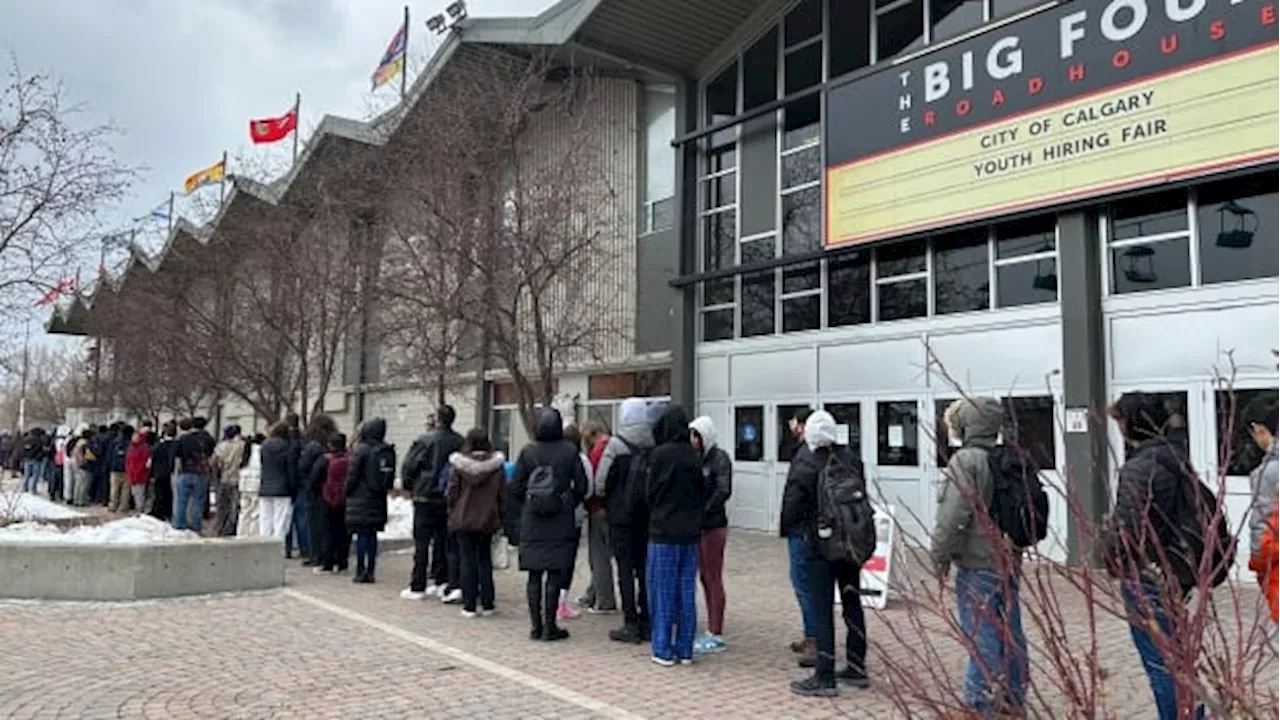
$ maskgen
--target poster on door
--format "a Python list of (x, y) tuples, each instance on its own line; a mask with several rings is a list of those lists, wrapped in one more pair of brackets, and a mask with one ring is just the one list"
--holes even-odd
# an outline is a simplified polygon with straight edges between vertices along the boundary
[[(860, 576), (861, 602), (864, 607), (880, 610), (886, 607), (889, 592), (896, 534), (894, 518), (895, 508), (891, 505), (873, 504), (876, 539), (876, 545), (872, 555), (862, 567)], [(836, 605), (841, 604), (840, 588), (836, 587)]]

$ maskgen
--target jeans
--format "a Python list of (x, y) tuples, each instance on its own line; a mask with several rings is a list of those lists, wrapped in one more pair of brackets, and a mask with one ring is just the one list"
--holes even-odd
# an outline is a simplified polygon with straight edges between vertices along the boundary
[(145, 503), (145, 498), (147, 489), (147, 485), (143, 484), (131, 484), (129, 487), (129, 493), (132, 499), (134, 512), (141, 514), (143, 508)]
[(619, 596), (626, 625), (643, 630), (649, 620), (646, 585), (647, 528), (639, 529), (628, 526), (612, 525), (610, 529), (610, 539), (617, 565)]
[(723, 580), (724, 554), (728, 531), (728, 527), (704, 529), (699, 550), (699, 575), (706, 600), (709, 633), (718, 636), (723, 634), (723, 626), (726, 603), (726, 598)]
[(325, 505), (323, 500), (319, 495), (306, 493), (305, 503), (306, 507), (307, 525), (312, 559), (317, 563), (322, 562), (328, 553), (327, 546), (328, 540), (327, 527), (324, 519)]
[(24, 492), (29, 492), (36, 493), (39, 481), (43, 478), (45, 471), (45, 461), (41, 460), (25, 460), (23, 463), (23, 476), (21, 490)]
[[(1154, 696), (1158, 720), (1175, 720), (1179, 717), (1178, 686), (1172, 674), (1168, 671), (1160, 648), (1163, 643), (1167, 649), (1169, 641), (1161, 642), (1148, 628), (1153, 620), (1162, 636), (1169, 637), (1173, 631), (1171, 620), (1164, 608), (1164, 600), (1161, 589), (1157, 584), (1145, 580), (1140, 582), (1125, 582), (1122, 589), (1129, 618), (1131, 635), (1147, 676)], [(1197, 706), (1194, 718), (1204, 718), (1204, 706)]]
[(207, 496), (207, 487), (205, 478), (201, 475), (194, 473), (180, 473), (175, 480), (173, 515), (172, 525), (176, 530), (189, 529), (199, 533), (201, 529), (203, 514), (203, 505), (201, 498)]
[(861, 601), (860, 580), (860, 568), (850, 563), (828, 561), (815, 555), (809, 555), (807, 573), (810, 584), (809, 600), (817, 648), (815, 676), (827, 686), (835, 683), (835, 657), (834, 598), (836, 587), (840, 589), (842, 600), (842, 613), (846, 628), (846, 662), (854, 671), (865, 673), (866, 639), (865, 617)]
[(651, 641), (654, 658), (692, 660), (694, 639), (697, 625), (696, 590), (699, 546), (695, 543), (681, 545), (650, 542), (648, 550), (646, 571), (649, 595), (649, 612), (652, 620)]
[(559, 594), (564, 582), (563, 573), (557, 570), (529, 571), (526, 590), (532, 630), (540, 634), (557, 629), (556, 616)]
[(311, 538), (308, 519), (308, 506), (305, 492), (299, 491), (293, 499), (293, 515), (289, 533), (286, 537), (286, 553), (291, 554), (295, 541), (301, 555), (305, 558), (312, 558)]
[(356, 530), (356, 543), (357, 575), (367, 575), (371, 578), (375, 572), (378, 547), (377, 532), (374, 528), (360, 528)]
[(414, 502), (413, 528), (414, 550), (413, 567), (411, 573), (410, 590), (414, 592), (424, 592), (428, 584), (428, 575), (432, 585), (446, 585), (449, 579), (447, 556), (448, 535), (447, 530), (447, 512), (444, 504), (425, 502)]
[(588, 604), (598, 610), (615, 610), (617, 603), (614, 583), (613, 562), (609, 539), (609, 528), (605, 512), (601, 509), (589, 514), (587, 527), (588, 543), (588, 557), (591, 570), (591, 582), (585, 595)]
[(965, 678), (964, 703), (981, 717), (991, 717), (1001, 710), (1016, 711), (1025, 705), (1028, 671), (1027, 644), (1021, 621), (1019, 590), (1020, 581), (1016, 573), (1006, 578), (994, 571), (958, 569), (955, 580), (960, 627), (972, 645)]
[(815, 637), (815, 630), (814, 617), (810, 593), (810, 583), (808, 575), (808, 550), (803, 536), (798, 535), (787, 537), (790, 574), (790, 580), (801, 614), (804, 637), (809, 638)]
[(460, 584), (463, 596), (464, 610), (474, 612), (477, 608), (477, 601), (484, 610), (493, 610), (495, 603), (495, 595), (491, 546), (493, 534), (477, 532), (455, 532), (459, 551), (460, 565)]

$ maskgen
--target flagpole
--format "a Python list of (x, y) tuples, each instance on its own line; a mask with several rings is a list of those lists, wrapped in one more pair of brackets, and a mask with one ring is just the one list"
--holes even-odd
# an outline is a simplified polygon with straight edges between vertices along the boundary
[(30, 326), (30, 318), (28, 317), (24, 322), (23, 360), (22, 365), (18, 420), (18, 430), (20, 435), (25, 432), (26, 410), (26, 395), (28, 379), (29, 365), (29, 348)]
[(295, 126), (293, 130), (293, 164), (296, 165), (297, 161), (299, 145), (300, 121), (300, 114), (301, 92), (296, 92), (294, 112), (295, 118), (294, 122)]
[(168, 206), (168, 213), (167, 217), (168, 223), (168, 231), (169, 235), (172, 235), (174, 222), (174, 209), (175, 193), (171, 190)]
[(219, 209), (220, 211), (225, 200), (225, 192), (227, 173), (227, 151), (224, 150), (221, 161), (222, 169), (222, 175), (220, 183), (220, 194)]
[(404, 5), (404, 12), (403, 37), (404, 35), (403, 61), (401, 75), (400, 94), (402, 102), (405, 100), (407, 92), (407, 79), (409, 58), (408, 53), (408, 46), (410, 27), (410, 9), (408, 5)]

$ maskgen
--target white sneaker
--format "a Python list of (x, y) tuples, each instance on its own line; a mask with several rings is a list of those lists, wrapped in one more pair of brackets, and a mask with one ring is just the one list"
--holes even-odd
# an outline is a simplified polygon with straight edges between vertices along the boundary
[(497, 609), (481, 609), (479, 614), (483, 617), (491, 617), (495, 615)]
[(434, 584), (429, 583), (426, 587), (425, 592), (425, 596), (438, 596), (442, 587)]
[(428, 593), (415, 591), (409, 588), (403, 589), (400, 594), (400, 598), (406, 600), (419, 601), (423, 600), (427, 597)]
[(469, 619), (476, 618), (478, 614), (474, 611), (470, 611), (463, 609), (460, 613), (462, 617)]
[(442, 591), (441, 599), (444, 604), (455, 604), (461, 602), (463, 595), (461, 589), (457, 588), (451, 591), (446, 589)]

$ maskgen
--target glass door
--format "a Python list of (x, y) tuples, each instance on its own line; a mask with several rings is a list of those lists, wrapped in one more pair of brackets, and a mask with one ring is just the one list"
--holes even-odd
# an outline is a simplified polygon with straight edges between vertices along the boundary
[(1227, 493), (1225, 502), (1230, 528), (1238, 531), (1236, 563), (1233, 570), (1237, 577), (1246, 577), (1250, 550), (1248, 525), (1250, 512), (1254, 498), (1249, 476), (1265, 457), (1263, 451), (1253, 439), (1247, 418), (1257, 409), (1268, 405), (1275, 407), (1279, 393), (1274, 378), (1268, 380), (1249, 382), (1237, 381), (1234, 388), (1210, 387), (1205, 390), (1212, 393), (1212, 401), (1208, 404), (1214, 411), (1214, 420), (1208, 430), (1211, 434), (1206, 443), (1212, 460), (1210, 475), (1211, 480), (1225, 479)]
[(930, 445), (921, 424), (923, 402), (920, 397), (878, 397), (867, 402), (868, 430), (865, 441), (864, 460), (869, 457), (866, 468), (878, 501), (892, 505), (904, 542), (928, 546), (928, 535), (934, 516), (934, 494), (923, 468), (926, 447)]
[(730, 521), (737, 526), (762, 530), (776, 530), (778, 513), (773, 510), (780, 500), (776, 498), (771, 469), (771, 456), (765, 404), (755, 405), (738, 405), (733, 408), (731, 434), (724, 447), (734, 460), (733, 516)]

